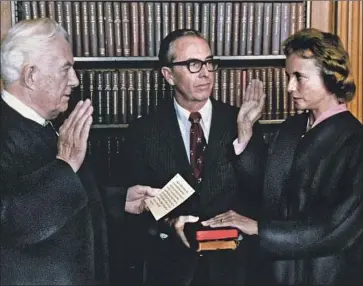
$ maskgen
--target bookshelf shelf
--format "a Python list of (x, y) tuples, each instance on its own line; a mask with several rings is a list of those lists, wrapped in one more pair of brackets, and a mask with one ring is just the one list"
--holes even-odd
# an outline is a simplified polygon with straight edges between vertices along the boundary
[[(158, 62), (158, 57), (139, 56), (135, 57), (74, 57), (75, 62), (146, 62), (144, 61), (153, 62)], [(243, 61), (254, 60), (252, 61), (261, 60), (284, 60), (286, 57), (283, 55), (250, 55), (248, 56), (214, 56), (214, 58), (223, 61)]]

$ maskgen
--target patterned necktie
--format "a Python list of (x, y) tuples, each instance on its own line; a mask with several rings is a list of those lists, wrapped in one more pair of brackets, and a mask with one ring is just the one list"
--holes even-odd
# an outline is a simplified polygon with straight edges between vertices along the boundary
[(201, 116), (199, 112), (194, 112), (190, 114), (189, 121), (191, 122), (190, 135), (190, 161), (193, 171), (193, 175), (199, 184), (202, 180), (201, 176), (202, 174), (203, 162), (203, 158), (204, 152), (207, 146), (203, 131), (200, 124)]

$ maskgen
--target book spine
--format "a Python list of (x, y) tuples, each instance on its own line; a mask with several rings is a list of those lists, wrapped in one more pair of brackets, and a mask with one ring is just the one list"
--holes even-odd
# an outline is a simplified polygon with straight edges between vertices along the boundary
[(193, 19), (194, 17), (193, 25), (193, 29), (200, 31), (201, 27), (200, 18), (201, 17), (200, 10), (200, 3), (196, 2), (194, 2), (193, 9)]
[(144, 83), (145, 89), (145, 95), (144, 106), (145, 114), (149, 114), (151, 110), (151, 84), (152, 86), (151, 79), (151, 70), (145, 70), (144, 73), (145, 77), (144, 75), (145, 85)]
[(30, 1), (23, 1), (22, 4), (22, 19), (28, 20), (32, 19), (31, 6)]
[(40, 18), (45, 18), (47, 17), (46, 10), (46, 5), (45, 1), (40, 1), (38, 2), (39, 10), (39, 14)]
[(111, 117), (112, 111), (111, 106), (112, 100), (111, 102), (112, 94), (112, 76), (111, 71), (105, 71), (104, 74), (104, 84), (104, 104), (105, 106), (103, 114), (104, 114), (104, 121), (106, 124), (110, 124), (111, 122)]
[(272, 29), (272, 54), (275, 55), (279, 54), (280, 48), (280, 34), (281, 14), (281, 3), (273, 3), (273, 10)]
[(242, 2), (241, 5), (241, 10), (240, 33), (241, 37), (240, 35), (239, 47), (240, 55), (246, 55), (247, 53), (247, 20), (248, 10), (248, 6), (246, 2)]
[(185, 27), (185, 18), (184, 7), (184, 3), (178, 2), (177, 15), (177, 25), (178, 29), (184, 29)]
[(130, 39), (130, 18), (129, 3), (122, 2), (121, 5), (121, 10), (122, 28), (122, 32), (123, 52), (123, 56), (127, 56), (126, 57), (130, 56), (130, 44), (131, 46)]
[(46, 3), (48, 16), (50, 19), (55, 21), (56, 20), (55, 11), (55, 2), (53, 1), (47, 1)]
[(132, 122), (135, 118), (135, 110), (134, 106), (135, 96), (135, 82), (134, 71), (130, 70), (127, 71), (128, 79), (128, 83), (127, 87), (128, 95), (127, 99), (128, 103), (128, 122)]
[(65, 23), (64, 25), (67, 32), (69, 36), (69, 41), (70, 45), (72, 48), (72, 50), (76, 50), (74, 49), (73, 40), (73, 30), (72, 11), (72, 3), (69, 1), (65, 1), (64, 4), (64, 17)]
[(236, 2), (234, 2), (233, 5), (233, 14), (232, 21), (233, 19), (232, 34), (232, 54), (233, 56), (237, 56), (238, 54), (239, 43), (240, 33), (240, 29), (239, 31), (240, 25), (240, 3)]
[(138, 56), (139, 54), (139, 18), (138, 3), (136, 2), (131, 2), (131, 49), (131, 56)]
[(286, 40), (289, 35), (290, 29), (290, 3), (282, 3), (281, 8), (281, 18), (280, 41), (280, 54), (284, 53), (283, 52), (282, 47), (282, 43)]
[(153, 84), (152, 95), (152, 110), (154, 110), (155, 111), (159, 105), (159, 100), (160, 82), (159, 84), (160, 78), (159, 71), (157, 70), (153, 70), (152, 73)]
[(210, 18), (209, 16), (210, 22), (210, 29), (209, 40), (212, 54), (215, 54), (216, 52), (216, 41), (217, 23), (217, 4), (215, 3), (210, 3)]
[(219, 82), (220, 75), (219, 77), (221, 70), (217, 70), (216, 72), (215, 70), (215, 79), (213, 88), (213, 92), (212, 95), (215, 100), (219, 100), (220, 97), (219, 92), (219, 84), (220, 80)]
[(31, 11), (32, 19), (37, 19), (39, 18), (38, 7), (38, 2), (36, 1), (31, 1)]
[(175, 31), (177, 28), (177, 6), (175, 2), (171, 2), (170, 5), (170, 32), (173, 31)]
[(170, 15), (169, 4), (171, 4), (167, 2), (163, 2), (162, 5), (162, 38), (164, 38), (169, 34), (170, 30)]
[(75, 56), (80, 57), (82, 56), (82, 36), (81, 17), (81, 5), (79, 1), (75, 1), (77, 2), (72, 2), (72, 7), (74, 23), (74, 46)]
[(217, 28), (217, 32), (216, 36), (217, 40), (216, 47), (216, 53), (218, 56), (222, 56), (223, 54), (224, 31), (225, 19), (225, 3), (219, 2), (217, 4), (217, 10), (218, 16), (217, 21), (218, 19)]
[(255, 8), (254, 3), (248, 3), (248, 12), (247, 21), (248, 19), (247, 28), (247, 36), (246, 49), (247, 55), (252, 55), (253, 53), (253, 44), (254, 32), (254, 28), (255, 14), (254, 16)]
[(301, 30), (301, 29), (305, 28), (305, 3), (303, 2), (298, 2), (297, 5), (297, 31)]
[(192, 29), (193, 21), (193, 3), (189, 2), (187, 2), (184, 4), (185, 10), (185, 28), (188, 29)]
[(120, 3), (118, 2), (113, 2), (114, 23), (115, 41), (115, 46), (116, 56), (118, 57), (122, 56), (122, 29), (121, 14)]
[(143, 100), (143, 71), (141, 70), (137, 70), (136, 73), (136, 118), (139, 118), (143, 116), (144, 115), (142, 106)]
[(106, 41), (105, 45), (106, 45), (107, 56), (113, 57), (115, 54), (114, 45), (115, 47), (114, 41), (115, 37), (114, 36), (114, 28), (113, 9), (112, 2), (108, 1), (104, 3), (105, 23), (105, 37)]
[(262, 47), (263, 45), (263, 55), (267, 55), (271, 54), (271, 40), (272, 20), (272, 3), (265, 3), (264, 6), (263, 34), (263, 38), (262, 43), (263, 41)]
[(81, 7), (82, 25), (82, 31), (81, 36), (82, 34), (82, 40), (83, 56), (87, 57), (90, 56), (90, 37), (89, 28), (90, 26), (88, 14), (88, 7), (87, 2), (82, 1), (84, 2), (81, 3)]
[(127, 99), (126, 72), (125, 70), (120, 70), (119, 73), (119, 82), (120, 86), (119, 93), (120, 98), (119, 102), (120, 106), (120, 119), (123, 124), (127, 123)]
[(273, 75), (274, 73), (274, 84), (275, 88), (274, 93), (274, 100), (275, 104), (274, 109), (274, 119), (281, 119), (281, 85), (280, 68), (274, 68)]
[(140, 47), (140, 56), (146, 56), (146, 27), (145, 8), (145, 4), (144, 2), (140, 2), (138, 3), (139, 7), (139, 32), (140, 38), (139, 40), (140, 44), (139, 49)]
[(63, 10), (63, 2), (61, 1), (56, 1), (56, 19), (55, 19), (57, 23), (64, 27), (64, 23)]
[(263, 13), (264, 3), (255, 3), (255, 17), (254, 34), (253, 53), (255, 55), (261, 55), (262, 53), (262, 48), (263, 22)]
[(89, 28), (90, 36), (90, 40), (91, 56), (96, 57), (98, 56), (98, 47), (97, 34), (98, 36), (97, 27), (97, 22), (96, 7), (96, 3), (94, 2), (87, 2), (88, 4), (89, 24), (90, 24)]
[(236, 105), (235, 104), (236, 99), (235, 88), (235, 70), (230, 68), (228, 76), (229, 80), (228, 79), (229, 85), (229, 104), (232, 106)]
[(272, 119), (273, 111), (273, 96), (274, 92), (273, 87), (274, 82), (273, 81), (273, 72), (272, 68), (268, 68), (267, 71), (267, 119), (271, 120)]
[(241, 69), (237, 69), (235, 72), (235, 103), (234, 105), (239, 108), (241, 106), (242, 100), (242, 73)]
[(155, 55), (158, 55), (161, 41), (162, 35), (162, 23), (161, 16), (162, 18), (161, 11), (161, 3), (156, 2), (155, 4), (154, 2), (155, 14)]
[(117, 124), (119, 121), (119, 113), (118, 115), (119, 107), (119, 78), (118, 71), (112, 71), (112, 94), (111, 98), (112, 106), (112, 123)]
[(227, 69), (222, 69), (221, 72), (221, 95), (220, 99), (223, 103), (227, 103), (228, 93), (228, 76)]
[(150, 2), (147, 2), (146, 5), (146, 40), (147, 38), (146, 43), (147, 44), (146, 48), (147, 56), (154, 56), (155, 54), (154, 41), (155, 34), (154, 29), (155, 29), (154, 24), (154, 3)]
[(95, 114), (96, 118), (95, 122), (100, 124), (105, 123), (103, 99), (103, 84), (104, 86), (103, 77), (103, 72), (101, 71), (97, 71), (96, 74), (96, 91), (97, 89), (96, 95), (96, 99)]
[(210, 7), (209, 3), (202, 3), (202, 15), (201, 32), (202, 34), (207, 41), (209, 41), (209, 31), (210, 21), (209, 17), (210, 13)]
[(105, 42), (104, 16), (103, 7), (103, 2), (98, 1), (97, 4), (97, 11), (98, 27), (97, 32), (98, 30), (98, 40), (99, 56), (103, 57), (106, 55)]
[(225, 18), (224, 37), (224, 52), (223, 54), (227, 56), (231, 55), (231, 46), (232, 26), (232, 12), (233, 4), (230, 2), (226, 3), (225, 4)]

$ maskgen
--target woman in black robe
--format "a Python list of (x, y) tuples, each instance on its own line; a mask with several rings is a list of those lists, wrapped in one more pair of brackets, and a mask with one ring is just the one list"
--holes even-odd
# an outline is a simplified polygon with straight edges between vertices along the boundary
[(286, 72), (288, 80), (287, 90), (298, 111), (308, 111), (289, 118), (282, 124), (268, 149), (263, 186), (262, 216), (256, 221), (231, 211), (208, 220), (202, 223), (212, 227), (232, 226), (239, 228), (246, 235), (258, 235), (260, 240), (259, 263), (255, 283), (262, 279), (261, 285), (363, 285), (363, 129), (361, 124), (348, 110), (346, 105), (354, 96), (355, 88), (348, 56), (338, 36), (313, 29), (304, 29), (289, 37), (284, 44), (284, 52), (286, 56)]

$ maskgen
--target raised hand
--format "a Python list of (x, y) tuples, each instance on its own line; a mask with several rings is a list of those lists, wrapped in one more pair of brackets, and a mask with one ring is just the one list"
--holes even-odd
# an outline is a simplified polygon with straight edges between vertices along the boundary
[(127, 191), (125, 207), (125, 211), (132, 214), (139, 214), (147, 210), (147, 207), (145, 203), (145, 199), (152, 197), (153, 197), (157, 194), (160, 189), (150, 188), (152, 187), (146, 186), (137, 185), (130, 187)]
[(75, 108), (70, 115), (65, 121), (59, 130), (58, 147), (58, 151), (57, 158), (62, 160), (68, 163), (76, 173), (78, 171), (84, 160), (86, 154), (87, 146), (87, 142), (89, 135), (90, 128), (92, 123), (92, 119), (93, 107), (91, 106), (91, 102), (88, 98), (86, 101), (79, 101)]
[(188, 241), (184, 232), (184, 228), (186, 223), (194, 223), (198, 221), (199, 219), (199, 217), (189, 215), (187, 216), (180, 216), (176, 218), (170, 219), (166, 218), (164, 221), (168, 224), (173, 227), (176, 232), (177, 236), (181, 239), (182, 243), (187, 247), (190, 248), (190, 244)]
[(237, 120), (238, 136), (238, 140), (246, 142), (251, 138), (252, 134), (252, 128), (255, 122), (261, 117), (266, 96), (263, 91), (263, 84), (260, 80), (254, 79), (251, 83), (247, 88), (244, 96), (242, 102), (238, 115)]

